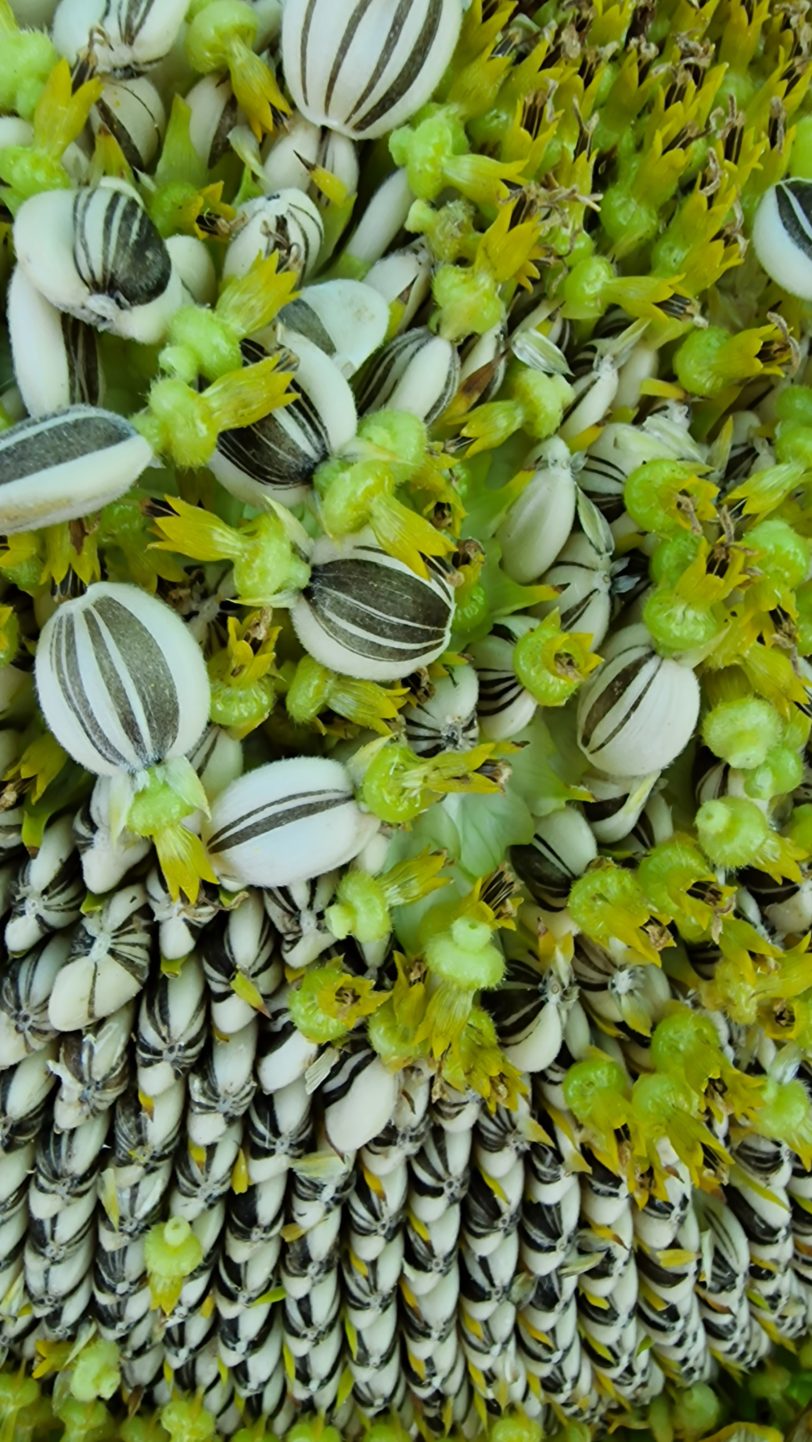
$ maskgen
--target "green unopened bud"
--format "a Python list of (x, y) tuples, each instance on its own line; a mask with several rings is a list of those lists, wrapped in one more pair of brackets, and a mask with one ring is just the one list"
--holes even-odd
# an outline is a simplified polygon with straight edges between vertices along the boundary
[(168, 1315), (176, 1305), (185, 1281), (199, 1266), (203, 1258), (202, 1244), (185, 1218), (174, 1216), (164, 1223), (153, 1226), (145, 1237), (145, 1262), (153, 1305)]
[(73, 1397), (80, 1402), (87, 1402), (114, 1397), (120, 1381), (119, 1349), (114, 1342), (96, 1339), (82, 1349), (74, 1364), (70, 1381), (70, 1390)]
[(774, 798), (788, 795), (800, 785), (803, 778), (804, 766), (802, 754), (790, 747), (783, 745), (774, 748), (768, 753), (763, 762), (750, 772), (745, 782), (745, 790), (748, 796), (756, 800), (768, 801)]
[(689, 1439), (706, 1435), (717, 1428), (723, 1416), (723, 1407), (722, 1400), (709, 1384), (699, 1382), (674, 1395), (673, 1412), (674, 1420), (681, 1434)]
[(601, 317), (608, 306), (604, 287), (615, 278), (615, 271), (610, 261), (604, 256), (591, 256), (582, 260), (568, 271), (562, 287), (565, 315), (575, 320), (593, 320)]
[(209, 1442), (215, 1435), (216, 1425), (214, 1417), (207, 1410), (201, 1398), (189, 1399), (174, 1396), (161, 1410), (160, 1417), (161, 1423), (168, 1433), (171, 1442)]
[(761, 765), (769, 753), (781, 740), (783, 729), (782, 720), (775, 708), (763, 698), (751, 696), (720, 703), (707, 713), (702, 726), (702, 735), (706, 745), (718, 756), (737, 769), (751, 769)]
[(562, 632), (559, 613), (555, 611), (537, 627), (520, 638), (515, 646), (513, 657), (514, 670), (519, 681), (541, 706), (557, 707), (565, 704), (590, 673), (600, 664), (600, 658), (590, 649), (591, 635)]
[(376, 1012), (386, 1001), (386, 993), (374, 991), (374, 982), (343, 971), (340, 961), (332, 961), (323, 965), (311, 967), (306, 970), (299, 984), (290, 994), (289, 1005), (291, 1016), (299, 1031), (310, 1040), (322, 1044), (339, 1040), (360, 1021)]
[(432, 288), (434, 298), (440, 310), (439, 332), (446, 340), (457, 341), (473, 334), (481, 334), (500, 324), (505, 314), (505, 305), (501, 298), (498, 284), (488, 271), (462, 268), (446, 264), (439, 267), (434, 277)]
[(739, 797), (726, 796), (703, 803), (696, 815), (696, 827), (701, 846), (713, 863), (724, 867), (737, 868), (752, 863), (769, 836), (769, 827), (765, 817), (755, 802)]
[(390, 916), (384, 886), (377, 878), (361, 871), (351, 871), (344, 874), (338, 886), (336, 902), (327, 909), (326, 921), (334, 936), (339, 940), (343, 940), (351, 934), (362, 943), (370, 943), (385, 939), (390, 930)]
[(758, 571), (766, 575), (775, 585), (791, 590), (806, 579), (809, 566), (809, 543), (787, 522), (775, 515), (761, 521), (746, 533), (745, 544), (756, 553), (755, 565)]
[(425, 946), (425, 959), (430, 971), (438, 978), (470, 991), (498, 986), (504, 973), (504, 958), (500, 950), (493, 943), (491, 929), (487, 924), (468, 917), (459, 917), (452, 924), (450, 930), (430, 939)]

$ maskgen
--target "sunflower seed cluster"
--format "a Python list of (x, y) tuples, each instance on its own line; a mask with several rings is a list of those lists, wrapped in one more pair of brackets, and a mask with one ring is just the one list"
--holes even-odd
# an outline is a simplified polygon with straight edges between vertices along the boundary
[(808, 1393), (812, 1324), (812, 361), (812, 26), (806, 8), (653, 0), (195, 0), (0, 0), (0, 1309), (0, 1438), (23, 1442), (237, 1442), (439, 1439), (529, 1442), (646, 1434), (655, 1442), (774, 1441)]

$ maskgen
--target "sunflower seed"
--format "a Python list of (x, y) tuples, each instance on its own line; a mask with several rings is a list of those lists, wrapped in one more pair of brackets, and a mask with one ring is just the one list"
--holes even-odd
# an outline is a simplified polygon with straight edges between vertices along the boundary
[(124, 494), (154, 458), (148, 443), (124, 417), (91, 406), (77, 405), (52, 415), (32, 417), (9, 428), (0, 438), (0, 529), (7, 533), (30, 530), (87, 515)]
[[(22, 266), (16, 266), (9, 286), (7, 302), (7, 319), (13, 354), (15, 378), (29, 416), (37, 418), (78, 406), (99, 407), (103, 396), (103, 382), (96, 334), (90, 326), (50, 304), (32, 283)], [(149, 464), (149, 449), (143, 441), (144, 464)], [(104, 412), (112, 425), (113, 416)], [(123, 418), (116, 418), (124, 429)]]
[(211, 816), (206, 825), (206, 843), (214, 866), (223, 884), (248, 885), (289, 885), (322, 874), (356, 857), (380, 825), (376, 818), (363, 814), (355, 801), (349, 773), (338, 762), (325, 758), (293, 758), (265, 765), (232, 783), (213, 803)]
[(757, 209), (753, 225), (753, 244), (757, 258), (768, 275), (784, 289), (804, 300), (812, 299), (812, 183), (803, 179), (792, 178), (780, 182), (766, 191)]
[[(313, 474), (318, 465), (349, 442), (355, 434), (357, 419), (353, 394), (337, 365), (320, 348), (302, 336), (291, 336), (291, 349), (298, 359), (293, 385), (296, 397), (289, 406), (278, 408), (251, 425), (221, 432), (214, 453), (208, 464), (216, 478), (231, 493), (247, 503), (261, 508), (269, 498), (291, 505), (305, 498), (309, 491)], [(242, 342), (243, 357), (249, 365), (264, 358), (268, 354), (257, 340)]]
[(359, 139), (379, 136), (405, 121), (429, 99), (451, 58), (461, 24), (462, 8), (460, 0), (398, 0), (397, 6), (386, 0), (288, 0), (283, 13), (282, 52), (285, 79), (298, 110), (309, 119)]
[(576, 491), (569, 449), (562, 440), (554, 439), (544, 443), (531, 453), (525, 465), (534, 468), (532, 477), (523, 492), (510, 508), (497, 533), (497, 539), (502, 549), (502, 565), (509, 576), (517, 582), (526, 583), (537, 580), (552, 565), (571, 533), (575, 517)]
[(172, 1086), (176, 1080), (189, 1072), (203, 1051), (208, 1030), (207, 995), (202, 968), (196, 956), (189, 956), (185, 960), (178, 976), (160, 974), (141, 1001), (136, 1038), (135, 1052), (139, 1089), (148, 1096), (157, 1097)]
[(422, 327), (407, 331), (393, 340), (383, 349), (365, 374), (357, 399), (359, 414), (366, 414), (382, 409), (401, 410), (416, 415), (428, 425), (445, 411), (459, 384), (460, 367), (459, 354), (450, 342)]
[(198, 739), (208, 719), (209, 683), (202, 653), (181, 620), (162, 602), (131, 585), (104, 582), (91, 585), (83, 596), (63, 604), (43, 627), (36, 655), (36, 677), (40, 703), (49, 726), (71, 756), (97, 775), (112, 775), (121, 768), (137, 772), (161, 760), (184, 755)]
[(371, 285), (352, 280), (338, 279), (303, 288), (296, 299), (283, 308), (278, 318), (281, 327), (280, 340), (296, 353), (298, 338), (303, 337), (330, 358), (345, 378), (351, 377), (371, 354), (383, 343), (389, 323), (389, 312), (385, 300)]
[(632, 626), (618, 633), (604, 649), (604, 663), (580, 691), (578, 703), (578, 743), (592, 765), (614, 777), (628, 777), (665, 768), (682, 752), (693, 734), (699, 714), (699, 688), (694, 673), (688, 667), (654, 653), (644, 627)]
[(123, 182), (107, 179), (93, 187), (43, 192), (26, 201), (19, 209), (14, 223), (14, 241), (18, 261), (33, 284), (52, 305), (93, 326), (147, 344), (157, 343), (182, 300), (181, 282), (173, 267), (163, 240), (144, 209), (135, 191)]
[(383, 552), (362, 534), (340, 545), (324, 537), (313, 550), (310, 581), (293, 606), (291, 614), (294, 627), (303, 647), (324, 665), (346, 675), (377, 681), (400, 679), (437, 658), (448, 645), (454, 608), (453, 593), (444, 564), (427, 558), (428, 577), (420, 577), (407, 566)]
[(69, 957), (55, 981), (49, 1004), (49, 1019), (57, 1031), (75, 1032), (116, 1012), (141, 991), (148, 975), (151, 951), (150, 916), (145, 889), (137, 884), (124, 887), (105, 900), (101, 908), (85, 916), (74, 934)]
[(225, 277), (245, 275), (258, 257), (264, 258), (277, 253), (281, 268), (293, 271), (297, 277), (306, 277), (316, 266), (323, 240), (323, 225), (318, 207), (299, 189), (284, 189), (272, 195), (265, 195), (246, 202), (238, 208), (224, 262), (223, 273)]
[(126, 76), (156, 63), (169, 53), (182, 24), (186, 7), (183, 0), (60, 0), (53, 18), (52, 37), (58, 52), (72, 62), (80, 60), (89, 68), (112, 74), (120, 73)]

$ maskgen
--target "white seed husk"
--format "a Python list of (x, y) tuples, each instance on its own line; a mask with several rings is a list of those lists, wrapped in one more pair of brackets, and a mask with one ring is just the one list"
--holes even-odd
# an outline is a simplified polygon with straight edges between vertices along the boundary
[(99, 582), (89, 587), (84, 595), (61, 606), (43, 628), (37, 649), (36, 676), (40, 704), (50, 729), (72, 757), (96, 775), (112, 775), (123, 768), (135, 773), (157, 762), (185, 754), (198, 739), (208, 721), (209, 683), (202, 652), (178, 616), (166, 604), (128, 584)]
[(417, 416), (428, 425), (446, 409), (458, 386), (460, 370), (459, 356), (453, 344), (422, 326), (399, 335), (382, 350), (364, 376), (357, 398), (359, 413), (367, 414), (384, 408), (405, 411)]
[(534, 467), (534, 473), (526, 488), (510, 508), (497, 533), (497, 539), (502, 549), (502, 566), (512, 579), (523, 584), (536, 580), (552, 565), (570, 535), (575, 517), (576, 491), (569, 449), (562, 440), (555, 439), (542, 443), (529, 457), (526, 465)]
[(6, 533), (37, 529), (87, 515), (123, 495), (154, 460), (150, 446), (125, 417), (92, 406), (75, 405), (65, 410), (19, 422), (0, 435), (0, 530)]
[[(79, 405), (99, 407), (103, 398), (103, 380), (96, 336), (91, 327), (51, 305), (32, 283), (22, 266), (16, 266), (9, 286), (7, 300), (7, 321), (13, 354), (15, 377), (29, 417), (41, 417)], [(143, 453), (148, 457), (150, 448), (143, 442)], [(114, 495), (121, 494), (116, 477)]]
[(345, 378), (350, 378), (373, 352), (384, 342), (389, 322), (389, 312), (384, 298), (370, 284), (346, 279), (337, 279), (304, 288), (296, 299), (285, 307), (279, 314), (280, 340), (296, 352), (299, 338), (303, 337), (330, 358)]
[(14, 242), (18, 261), (34, 285), (55, 306), (93, 326), (148, 345), (160, 342), (169, 321), (182, 302), (182, 287), (164, 242), (145, 211), (136, 192), (124, 182), (105, 178), (94, 187), (71, 190), (45, 191), (23, 202), (14, 221)]
[(461, 0), (418, 0), (394, 10), (390, 0), (287, 0), (282, 22), (282, 56), (285, 79), (297, 109), (310, 120), (356, 138), (375, 138), (403, 123), (430, 98), (452, 56), (462, 18)]
[(789, 178), (769, 188), (761, 199), (754, 218), (752, 239), (756, 256), (766, 273), (785, 290), (803, 300), (812, 300), (812, 184), (806, 180)]
[(99, 99), (91, 112), (90, 123), (95, 135), (102, 129), (109, 132), (118, 144), (127, 162), (134, 171), (145, 170), (155, 156), (161, 141), (166, 122), (166, 114), (161, 96), (155, 85), (146, 76), (134, 76), (124, 79), (107, 81)]
[[(292, 404), (277, 409), (251, 425), (221, 432), (208, 466), (220, 483), (232, 494), (251, 505), (261, 508), (269, 498), (291, 506), (307, 497), (314, 470), (333, 453), (345, 446), (355, 435), (357, 419), (352, 391), (338, 366), (323, 350), (301, 335), (290, 336), (290, 348), (297, 360), (293, 386), (296, 396)], [(243, 355), (250, 364), (265, 357), (266, 351), (258, 341), (243, 342)]]
[(448, 645), (454, 609), (453, 592), (446, 567), (429, 557), (426, 562), (429, 576), (421, 577), (403, 563), (383, 552), (365, 532), (342, 543), (323, 538), (313, 549), (310, 581), (290, 610), (294, 628), (303, 647), (322, 664), (338, 672), (361, 679), (381, 681), (400, 679), (438, 658)]
[(693, 736), (699, 713), (699, 687), (693, 671), (678, 662), (656, 655), (644, 627), (632, 626), (616, 634), (610, 647), (603, 647), (606, 660), (580, 692), (578, 704), (578, 743), (591, 765), (613, 777), (629, 777), (665, 768), (679, 755)]
[(223, 277), (244, 276), (258, 257), (265, 258), (275, 253), (279, 256), (280, 267), (290, 270), (298, 277), (306, 277), (316, 266), (323, 240), (323, 226), (319, 210), (313, 201), (299, 189), (283, 189), (275, 194), (261, 196), (246, 202), (238, 208), (223, 266)]
[(60, 0), (53, 17), (52, 38), (58, 51), (70, 61), (88, 58), (92, 68), (107, 74), (132, 74), (157, 63), (168, 54), (182, 25), (187, 6), (182, 0), (110, 0)]
[(353, 860), (380, 825), (376, 818), (362, 812), (355, 799), (351, 780), (343, 765), (328, 758), (291, 758), (267, 764), (233, 782), (215, 800), (203, 834), (215, 869), (223, 884), (236, 888), (245, 885), (285, 886), (317, 876)]

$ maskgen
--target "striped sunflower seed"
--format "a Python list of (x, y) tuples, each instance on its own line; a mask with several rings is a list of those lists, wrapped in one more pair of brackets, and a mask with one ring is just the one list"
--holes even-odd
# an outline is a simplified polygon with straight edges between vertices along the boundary
[(429, 99), (452, 56), (462, 18), (462, 0), (349, 0), (288, 0), (283, 13), (282, 54), (285, 79), (298, 110), (310, 120), (359, 139), (382, 135), (408, 119)]
[(338, 672), (361, 679), (381, 681), (400, 679), (438, 658), (448, 645), (454, 610), (453, 592), (446, 565), (431, 558), (426, 559), (428, 575), (422, 578), (401, 562), (385, 553), (363, 534), (339, 545), (324, 537), (313, 549), (310, 581), (291, 609), (292, 622), (302, 646), (320, 663)]
[(604, 649), (605, 662), (580, 692), (578, 703), (578, 744), (592, 765), (613, 777), (628, 777), (665, 768), (681, 753), (694, 733), (699, 713), (700, 695), (695, 675), (689, 667), (660, 656), (653, 650), (645, 627), (631, 626), (617, 633)]
[(99, 407), (103, 397), (103, 379), (96, 334), (90, 326), (50, 304), (33, 284), (22, 266), (16, 266), (10, 282), (7, 301), (7, 320), (12, 348), (15, 378), (25, 406), (31, 417), (45, 416), (76, 406)]
[[(221, 432), (208, 466), (225, 489), (247, 503), (259, 507), (269, 498), (291, 506), (307, 497), (315, 468), (354, 438), (357, 422), (354, 398), (348, 384), (337, 365), (324, 350), (300, 334), (290, 336), (290, 348), (296, 357), (295, 398), (290, 405), (277, 409), (251, 425)], [(256, 340), (244, 341), (241, 347), (245, 363), (252, 364), (265, 358), (267, 350)]]
[(770, 277), (784, 289), (804, 300), (812, 300), (812, 183), (805, 179), (789, 178), (768, 189), (760, 202), (753, 225), (753, 245), (760, 264)]
[(238, 208), (224, 262), (223, 273), (225, 277), (244, 276), (258, 257), (265, 258), (273, 254), (278, 254), (280, 267), (291, 271), (298, 277), (306, 277), (316, 266), (323, 240), (323, 223), (316, 204), (298, 189), (284, 189), (272, 195), (264, 195), (248, 201)]
[(383, 296), (369, 284), (353, 280), (337, 279), (304, 288), (296, 299), (283, 308), (278, 319), (281, 327), (280, 340), (296, 352), (298, 337), (303, 337), (329, 357), (347, 379), (351, 377), (371, 354), (384, 342), (389, 322), (389, 310)]
[(434, 686), (431, 694), (405, 713), (405, 735), (409, 745), (416, 754), (431, 757), (445, 751), (467, 751), (476, 745), (479, 733), (477, 710), (479, 687), (477, 674), (473, 666), (453, 666)]
[(459, 356), (454, 345), (421, 326), (398, 336), (381, 351), (365, 374), (357, 399), (359, 414), (366, 414), (384, 408), (409, 412), (429, 424), (445, 410), (458, 388), (460, 372)]
[(36, 655), (36, 678), (40, 704), (49, 726), (69, 754), (96, 775), (112, 775), (120, 769), (137, 772), (167, 758), (185, 755), (197, 740), (208, 721), (209, 684), (203, 655), (181, 620), (168, 606), (132, 585), (100, 582), (91, 586), (83, 596), (63, 604), (43, 627)]
[(69, 959), (58, 974), (49, 1000), (49, 1019), (59, 1032), (74, 1032), (114, 1013), (139, 994), (148, 977), (151, 955), (150, 915), (145, 889), (140, 884), (131, 884), (110, 895), (100, 908), (87, 914), (73, 935)]
[(130, 167), (135, 171), (144, 171), (154, 158), (161, 141), (166, 122), (165, 108), (159, 92), (154, 84), (144, 76), (134, 76), (124, 79), (107, 81), (100, 97), (91, 111), (90, 122), (95, 135), (103, 130), (112, 135)]
[(182, 300), (181, 280), (173, 268), (166, 245), (144, 209), (136, 193), (127, 183), (105, 178), (95, 186), (72, 190), (44, 191), (23, 203), (14, 221), (14, 240), (17, 257), (32, 283), (52, 305), (93, 326), (145, 344), (157, 343)]
[(535, 581), (552, 565), (571, 533), (575, 517), (576, 491), (569, 449), (563, 441), (555, 439), (545, 442), (532, 452), (526, 463), (526, 468), (533, 467), (533, 474), (526, 488), (510, 508), (497, 533), (497, 539), (502, 549), (502, 564), (508, 575), (517, 582), (524, 583)]
[(351, 780), (343, 765), (330, 759), (301, 757), (269, 763), (231, 783), (215, 800), (203, 833), (213, 865), (222, 883), (235, 889), (245, 885), (286, 886), (313, 878), (342, 865), (357, 856), (378, 829), (378, 819), (361, 811), (355, 800)]
[(75, 405), (61, 412), (20, 421), (0, 435), (0, 531), (9, 533), (40, 528), (87, 515), (123, 495), (153, 460), (150, 446), (125, 417), (87, 405)]
[(326, 199), (312, 183), (312, 173), (317, 168), (327, 171), (341, 182), (349, 195), (355, 195), (358, 189), (360, 170), (356, 146), (352, 140), (327, 128), (318, 126), (301, 116), (293, 116), (268, 151), (261, 168), (270, 190), (292, 189), (311, 194), (316, 203), (327, 204)]
[(185, 0), (59, 0), (52, 22), (52, 37), (58, 51), (71, 62), (82, 61), (86, 68), (109, 74), (131, 75), (160, 61), (168, 54), (182, 25), (186, 9)]

